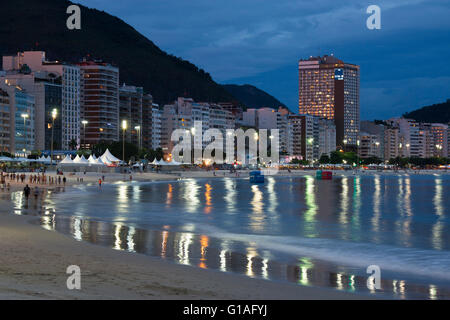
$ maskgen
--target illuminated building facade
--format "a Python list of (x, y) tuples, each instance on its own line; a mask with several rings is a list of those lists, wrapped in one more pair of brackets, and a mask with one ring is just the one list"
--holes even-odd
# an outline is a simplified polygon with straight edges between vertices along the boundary
[(311, 115), (328, 119), (334, 119), (336, 127), (336, 146), (344, 148), (356, 148), (359, 133), (360, 117), (360, 106), (359, 91), (360, 75), (359, 66), (347, 63), (332, 56), (326, 56), (320, 57), (312, 57), (306, 60), (299, 60), (299, 113)]
[(119, 121), (119, 69), (109, 64), (98, 61), (85, 61), (78, 64), (81, 71), (81, 119), (88, 122), (86, 126), (81, 128), (83, 138), (87, 148), (101, 141), (110, 142), (119, 141), (119, 134), (120, 130)]

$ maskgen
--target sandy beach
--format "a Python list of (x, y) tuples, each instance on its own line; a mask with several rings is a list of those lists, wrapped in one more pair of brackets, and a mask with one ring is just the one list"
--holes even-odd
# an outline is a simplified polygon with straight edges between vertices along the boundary
[[(11, 201), (4, 200), (0, 216), (0, 241), (2, 248), (0, 259), (0, 299), (363, 299), (372, 297), (348, 293), (336, 290), (299, 286), (294, 284), (254, 279), (239, 275), (181, 265), (144, 255), (120, 251), (79, 241), (54, 231), (49, 231), (32, 222), (38, 217), (13, 215)], [(186, 178), (209, 178), (236, 177), (236, 175), (225, 172), (190, 171), (170, 173), (132, 173), (133, 180), (144, 181), (170, 181)], [(79, 265), (82, 273), (82, 290), (68, 290), (66, 286), (66, 268), (70, 265)], [(77, 183), (90, 184), (97, 183), (102, 174), (92, 173), (75, 175), (66, 174), (67, 180), (65, 187), (69, 188)], [(130, 174), (105, 174), (105, 184), (129, 180)], [(24, 184), (7, 180), (11, 188), (2, 190), (3, 199), (7, 199), (10, 192), (23, 190)], [(315, 175), (314, 170), (302, 171), (291, 171), (290, 176)], [(61, 187), (61, 185), (38, 185), (39, 190)], [(337, 171), (334, 175), (355, 175), (354, 171)], [(361, 174), (393, 174), (383, 172), (369, 171)], [(423, 171), (418, 174), (443, 173), (443, 172)], [(243, 178), (249, 174), (241, 171), (238, 177)], [(287, 175), (288, 171), (282, 171), (279, 175)], [(32, 190), (37, 186), (32, 184)]]
[[(0, 299), (362, 299), (369, 297), (328, 289), (298, 286), (294, 284), (253, 279), (244, 276), (180, 265), (143, 255), (115, 250), (78, 241), (53, 231), (48, 231), (33, 222), (37, 217), (12, 215), (12, 204), (5, 203), (0, 214), (0, 242), (2, 246), (2, 252), (0, 256)], [(66, 268), (70, 265), (80, 265), (82, 276), (82, 290), (68, 290), (66, 286), (67, 275)], [(149, 181), (153, 180), (171, 180), (180, 178), (176, 175), (146, 173), (133, 175), (133, 179)], [(122, 174), (107, 174), (105, 183), (113, 183), (126, 179)], [(85, 174), (83, 183), (95, 183), (99, 176), (95, 174)], [(9, 191), (1, 191), (5, 193), (23, 189), (24, 185), (20, 183), (11, 183)], [(66, 187), (79, 183), (76, 176), (68, 176)], [(212, 172), (198, 172), (195, 177), (212, 177)], [(39, 185), (39, 189), (56, 187)]]

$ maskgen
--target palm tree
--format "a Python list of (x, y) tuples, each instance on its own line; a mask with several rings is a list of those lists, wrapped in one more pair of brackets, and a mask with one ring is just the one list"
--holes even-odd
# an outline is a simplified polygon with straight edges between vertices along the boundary
[(69, 147), (71, 150), (75, 150), (77, 146), (77, 143), (75, 139), (72, 139), (69, 143)]

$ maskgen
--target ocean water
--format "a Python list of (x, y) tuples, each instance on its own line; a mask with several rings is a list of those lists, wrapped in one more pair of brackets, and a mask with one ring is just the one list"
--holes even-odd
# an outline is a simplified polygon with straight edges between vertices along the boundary
[[(104, 185), (100, 190), (96, 185), (79, 186), (69, 191), (56, 193), (42, 199), (42, 227), (68, 234), (80, 241), (88, 241), (117, 249), (157, 256), (178, 263), (276, 281), (289, 281), (303, 285), (318, 286), (384, 297), (404, 298), (449, 299), (450, 292), (450, 175), (361, 175), (345, 177), (336, 176), (333, 180), (317, 180), (313, 177), (266, 177), (265, 184), (250, 184), (248, 179), (187, 179), (169, 182), (127, 182)], [(381, 290), (367, 284), (367, 267), (371, 265), (379, 266), (381, 273)], [(20, 213), (27, 210), (20, 194), (15, 194), (16, 211)]]

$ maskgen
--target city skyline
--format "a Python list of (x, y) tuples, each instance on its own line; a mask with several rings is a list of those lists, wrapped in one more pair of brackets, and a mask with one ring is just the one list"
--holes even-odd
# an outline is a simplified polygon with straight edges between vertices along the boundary
[(327, 1), (312, 4), (304, 2), (267, 4), (262, 8), (254, 1), (244, 2), (242, 10), (236, 11), (234, 3), (222, 4), (207, 4), (202, 1), (187, 4), (175, 1), (162, 4), (136, 1), (136, 7), (98, 0), (81, 0), (81, 4), (107, 12), (126, 21), (164, 50), (188, 60), (205, 69), (220, 83), (252, 84), (273, 95), (295, 112), (297, 108), (298, 89), (296, 85), (298, 60), (312, 56), (335, 54), (344, 60), (361, 66), (361, 120), (370, 120), (397, 116), (423, 106), (445, 101), (449, 98), (446, 89), (450, 84), (450, 66), (440, 64), (436, 57), (447, 56), (450, 51), (449, 30), (450, 26), (447, 20), (450, 5), (443, 1), (398, 1), (394, 4), (386, 1), (379, 1), (382, 15), (381, 30), (367, 30), (366, 25), (368, 3), (361, 1), (350, 1), (344, 4), (337, 4)]

